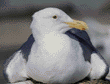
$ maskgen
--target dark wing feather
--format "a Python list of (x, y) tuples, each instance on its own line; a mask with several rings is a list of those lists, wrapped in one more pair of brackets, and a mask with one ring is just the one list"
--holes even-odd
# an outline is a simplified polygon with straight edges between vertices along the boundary
[(28, 57), (30, 53), (32, 45), (33, 44), (35, 40), (34, 39), (33, 34), (31, 34), (27, 41), (21, 46), (19, 50), (21, 50), (21, 51), (23, 55), (23, 57), (27, 62), (28, 58)]
[(33, 43), (35, 41), (32, 34), (31, 34), (27, 41), (13, 54), (5, 61), (3, 65), (4, 65), (4, 68), (3, 72), (4, 76), (7, 81), (8, 82), (9, 82), (7, 73), (6, 72), (7, 67), (10, 62), (14, 57), (15, 56), (17, 51), (21, 50), (22, 55), (23, 53), (23, 57), (27, 62), (29, 54)]
[(65, 33), (66, 34), (71, 38), (77, 40), (79, 43), (83, 51), (83, 54), (85, 61), (89, 61), (89, 63), (91, 59), (91, 55), (93, 52), (97, 52), (95, 48), (92, 44), (88, 35), (86, 31), (84, 31), (77, 29), (74, 28), (70, 30)]

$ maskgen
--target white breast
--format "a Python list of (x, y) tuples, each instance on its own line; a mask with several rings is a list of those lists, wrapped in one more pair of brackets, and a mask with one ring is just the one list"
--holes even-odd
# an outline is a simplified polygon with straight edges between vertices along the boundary
[[(27, 71), (29, 76), (36, 80), (46, 83), (50, 82), (51, 83), (55, 81), (60, 82), (61, 82), (65, 83), (69, 81), (70, 82), (75, 82), (79, 80), (80, 80), (86, 76), (87, 76), (90, 71), (90, 64), (84, 61), (84, 59), (82, 55), (82, 50), (83, 49), (79, 48), (78, 42), (74, 40), (73, 42), (68, 36), (67, 36), (63, 34), (47, 34), (49, 35), (45, 35), (42, 39), (38, 41), (38, 45), (36, 42), (32, 47), (32, 49), (30, 54), (29, 57), (27, 64)], [(80, 74), (81, 76), (79, 77), (76, 75)]]

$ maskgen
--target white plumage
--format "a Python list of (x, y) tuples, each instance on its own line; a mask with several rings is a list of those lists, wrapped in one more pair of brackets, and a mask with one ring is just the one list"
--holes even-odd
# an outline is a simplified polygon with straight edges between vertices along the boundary
[[(9, 82), (15, 82), (22, 81), (26, 81), (26, 78), (31, 78), (37, 81), (40, 81), (44, 83), (74, 83), (78, 81), (83, 79), (88, 76), (91, 78), (89, 79), (98, 79), (104, 76), (105, 77), (108, 72), (108, 67), (106, 63), (103, 58), (99, 55), (97, 55), (97, 52), (94, 52), (96, 56), (98, 56), (99, 57), (95, 60), (93, 56), (91, 60), (91, 57), (92, 51), (96, 51), (95, 50), (91, 50), (85, 43), (80, 41), (80, 39), (86, 40), (79, 36), (77, 38), (77, 34), (68, 32), (71, 28), (70, 29), (70, 24), (75, 22), (65, 13), (61, 10), (56, 8), (47, 8), (36, 12), (33, 16), (33, 20), (30, 27), (31, 27), (33, 35), (34, 40), (31, 47), (27, 47), (31, 44), (31, 40), (29, 38), (27, 42), (30, 42), (29, 45), (23, 45), (28, 48), (29, 48), (30, 51), (23, 50), (24, 47), (23, 47), (14, 54), (14, 56), (9, 63), (8, 63), (6, 68), (5, 69), (5, 74), (7, 74), (7, 78), (9, 79)], [(95, 70), (92, 68), (95, 66), (97, 66), (98, 68), (97, 61), (98, 60), (102, 60), (98, 62), (100, 62), (104, 65), (102, 67), (103, 69), (99, 72), (101, 73), (97, 73), (99, 69)], [(94, 72), (95, 72), (100, 75), (98, 77), (94, 75), (93, 76)], [(25, 57), (25, 56), (24, 52), (25, 52), (27, 56), (27, 61)], [(89, 44), (90, 48), (91, 46), (93, 47), (91, 43)], [(89, 38), (87, 43), (90, 42)], [(12, 70), (14, 72), (12, 72), (8, 70)], [(83, 50), (87, 48), (87, 52), (86, 50)], [(85, 56), (84, 53), (84, 52), (86, 52)], [(30, 38), (32, 38), (31, 35)], [(87, 60), (84, 59), (88, 58), (87, 59)], [(16, 61), (14, 60), (17, 59)], [(28, 52), (28, 56), (27, 54)]]

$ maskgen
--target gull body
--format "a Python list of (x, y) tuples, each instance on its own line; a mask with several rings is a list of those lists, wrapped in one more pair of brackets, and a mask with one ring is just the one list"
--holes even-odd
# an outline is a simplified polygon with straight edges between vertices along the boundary
[[(33, 15), (33, 20), (31, 24), (32, 34), (29, 38), (26, 43), (24, 43), (22, 47), (17, 51), (6, 61), (4, 71), (6, 76), (9, 81), (9, 82), (14, 83), (21, 81), (26, 81), (27, 78), (31, 78), (37, 81), (39, 81), (45, 83), (74, 83), (79, 81), (87, 77), (91, 79), (96, 79), (105, 78), (108, 72), (108, 66), (104, 59), (103, 58), (95, 49), (90, 41), (90, 40), (86, 32), (81, 30), (75, 29), (71, 29), (68, 23), (67, 25), (66, 22), (74, 22), (68, 15), (61, 10), (57, 8), (46, 8), (37, 12)], [(83, 37), (83, 34), (87, 35), (85, 36), (87, 37)], [(82, 42), (80, 41), (83, 40)]]

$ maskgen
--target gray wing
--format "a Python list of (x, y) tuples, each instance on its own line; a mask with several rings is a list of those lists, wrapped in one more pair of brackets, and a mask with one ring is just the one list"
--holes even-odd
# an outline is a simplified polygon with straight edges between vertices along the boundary
[[(65, 33), (69, 36), (69, 37), (78, 41), (79, 41), (79, 42), (81, 46), (84, 51), (83, 52), (85, 60), (85, 61), (89, 61), (90, 62), (92, 52), (93, 53), (97, 53), (100, 57), (101, 59), (105, 59), (102, 57), (102, 56), (92, 44), (90, 39), (89, 36), (86, 31), (73, 28), (73, 29), (70, 30)], [(78, 39), (75, 39), (76, 38)], [(90, 53), (90, 54), (89, 55), (89, 53)], [(104, 61), (105, 61), (106, 60), (104, 60)]]
[(27, 62), (28, 58), (28, 57), (30, 53), (32, 45), (33, 44), (35, 40), (34, 39), (33, 34), (31, 34), (27, 41), (21, 46), (19, 50), (21, 50), (21, 51), (23, 55), (23, 57)]
[[(78, 41), (79, 41), (79, 43), (83, 51), (83, 54), (85, 61), (89, 61), (91, 64), (91, 55), (94, 53), (96, 53), (99, 58), (99, 59), (95, 61), (102, 60), (103, 60), (103, 64), (104, 62), (106, 66), (105, 67), (107, 68), (103, 69), (106, 71), (104, 73), (102, 72), (103, 73), (101, 77), (102, 78), (106, 78), (104, 77), (108, 74), (109, 70), (109, 67), (107, 63), (103, 57), (102, 56), (92, 44), (88, 35), (86, 31), (84, 31), (77, 29), (74, 28), (66, 32), (66, 33), (69, 37)], [(101, 64), (99, 63), (95, 64), (98, 66), (98, 64)]]
[(32, 45), (34, 42), (35, 41), (32, 34), (31, 34), (27, 41), (13, 54), (5, 61), (3, 65), (4, 65), (4, 69), (3, 72), (4, 76), (7, 81), (8, 82), (9, 82), (7, 73), (6, 72), (7, 67), (11, 61), (16, 55), (17, 52), (20, 51), (21, 51), (23, 57), (26, 61), (27, 62), (29, 54), (31, 50)]
[(77, 29), (74, 28), (66, 32), (66, 33), (69, 37), (78, 41), (83, 51), (83, 54), (85, 61), (89, 61), (89, 63), (91, 59), (91, 55), (93, 52), (97, 52), (95, 48), (92, 44), (88, 35), (86, 31), (84, 31)]

